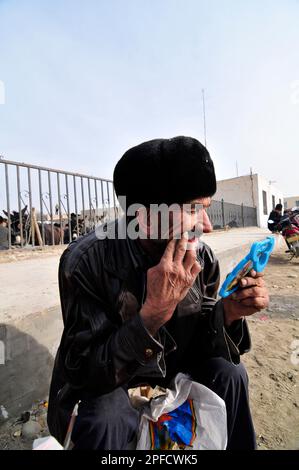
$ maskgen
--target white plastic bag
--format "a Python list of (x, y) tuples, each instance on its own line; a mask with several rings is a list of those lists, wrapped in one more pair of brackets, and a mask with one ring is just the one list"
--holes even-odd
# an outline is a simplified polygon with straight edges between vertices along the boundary
[(35, 439), (33, 443), (33, 450), (63, 450), (63, 446), (61, 446), (57, 440), (52, 436), (47, 436), (47, 437)]
[(203, 385), (192, 381), (186, 375), (179, 373), (175, 378), (171, 389), (167, 389), (165, 395), (154, 398), (144, 406), (139, 429), (137, 444), (137, 450), (148, 450), (153, 449), (153, 439), (150, 430), (150, 421), (157, 422), (160, 417), (165, 414), (173, 411), (191, 399), (195, 416), (195, 436), (191, 447), (185, 447), (186, 450), (225, 450), (227, 443), (227, 428), (226, 409), (225, 402), (215, 393)]

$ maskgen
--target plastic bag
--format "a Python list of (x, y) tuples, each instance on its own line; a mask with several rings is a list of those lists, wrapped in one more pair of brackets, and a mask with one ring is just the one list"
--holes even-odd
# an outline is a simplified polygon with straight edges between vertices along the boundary
[(225, 450), (227, 443), (227, 423), (225, 402), (215, 393), (203, 385), (193, 381), (184, 374), (180, 373), (175, 377), (171, 389), (167, 389), (165, 394), (154, 398), (143, 406), (137, 441), (137, 450), (175, 449), (196, 450)]
[(56, 439), (52, 436), (47, 436), (47, 437), (35, 439), (33, 443), (33, 450), (64, 450), (63, 448)]

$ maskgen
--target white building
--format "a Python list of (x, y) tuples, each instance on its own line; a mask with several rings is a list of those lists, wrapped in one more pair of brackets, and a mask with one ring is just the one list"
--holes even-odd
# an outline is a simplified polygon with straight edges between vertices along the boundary
[(257, 222), (259, 227), (266, 228), (269, 215), (275, 205), (279, 203), (283, 204), (284, 198), (283, 193), (272, 182), (258, 174), (251, 174), (243, 176), (217, 181), (217, 191), (213, 198), (215, 200), (221, 201), (222, 199), (227, 202), (239, 205), (243, 204), (245, 206), (257, 208)]
[(290, 209), (296, 206), (299, 207), (299, 196), (291, 196), (293, 197), (288, 197), (284, 198), (284, 208), (286, 209)]

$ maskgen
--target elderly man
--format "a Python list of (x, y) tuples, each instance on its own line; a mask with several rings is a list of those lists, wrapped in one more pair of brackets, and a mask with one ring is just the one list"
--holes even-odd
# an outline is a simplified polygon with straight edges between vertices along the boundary
[[(72, 434), (74, 449), (94, 449), (123, 450), (134, 437), (138, 428), (139, 414), (132, 406), (128, 397), (128, 389), (142, 384), (167, 386), (178, 372), (188, 373), (193, 379), (207, 386), (224, 399), (227, 409), (228, 449), (255, 449), (255, 436), (248, 400), (248, 378), (244, 367), (240, 362), (240, 355), (250, 350), (250, 339), (245, 317), (268, 306), (268, 294), (262, 277), (253, 272), (244, 280), (235, 294), (224, 300), (216, 300), (219, 283), (219, 265), (211, 249), (200, 240), (200, 233), (213, 230), (206, 211), (217, 188), (213, 163), (206, 148), (195, 139), (187, 137), (176, 137), (172, 139), (158, 139), (141, 144), (127, 151), (117, 164), (114, 173), (114, 188), (124, 209), (128, 208), (126, 216), (73, 242), (62, 254), (59, 271), (59, 282), (64, 329), (54, 368), (50, 393), (48, 421), (50, 431), (59, 441), (63, 441), (74, 404), (80, 400), (78, 416)], [(166, 232), (162, 220), (165, 215), (169, 226)], [(164, 208), (163, 216), (156, 211), (162, 204)]]

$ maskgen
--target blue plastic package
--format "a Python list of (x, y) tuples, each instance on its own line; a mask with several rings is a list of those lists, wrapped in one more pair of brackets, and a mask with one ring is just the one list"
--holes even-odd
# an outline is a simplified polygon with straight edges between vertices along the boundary
[(244, 277), (253, 269), (257, 272), (262, 272), (264, 269), (274, 248), (275, 242), (275, 238), (272, 236), (270, 236), (265, 239), (261, 241), (257, 241), (252, 244), (250, 251), (245, 258), (244, 257), (227, 277), (222, 286), (219, 292), (219, 294), (222, 298), (226, 298), (238, 289), (240, 280)]

